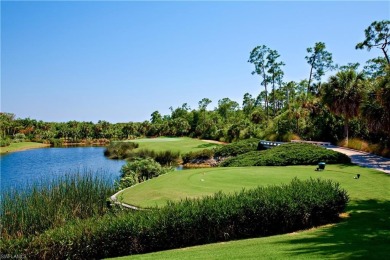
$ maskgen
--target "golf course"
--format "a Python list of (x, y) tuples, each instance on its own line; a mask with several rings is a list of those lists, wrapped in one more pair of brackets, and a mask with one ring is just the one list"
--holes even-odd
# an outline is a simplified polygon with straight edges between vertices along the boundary
[[(383, 259), (390, 253), (388, 246), (390, 242), (390, 175), (375, 170), (352, 165), (337, 165), (327, 165), (323, 171), (315, 171), (316, 166), (254, 167), (237, 167), (194, 169), (171, 172), (126, 189), (118, 195), (118, 199), (125, 203), (142, 208), (162, 207), (166, 205), (168, 201), (177, 201), (187, 198), (197, 198), (221, 191), (225, 193), (232, 193), (261, 186), (277, 185), (290, 182), (293, 178), (306, 179), (314, 178), (329, 179), (339, 183), (341, 187), (347, 190), (350, 200), (345, 213), (341, 214), (339, 223), (332, 224), (288, 234), (226, 242), (126, 257), (123, 259), (247, 259), (266, 258), (276, 259), (285, 258), (310, 259), (319, 258), (335, 258), (340, 259), (360, 257), (375, 259)], [(163, 149), (165, 144), (170, 142), (147, 142), (152, 149), (155, 143), (159, 149)], [(360, 174), (360, 179), (356, 178), (356, 174)], [(181, 147), (178, 140), (176, 147)]]

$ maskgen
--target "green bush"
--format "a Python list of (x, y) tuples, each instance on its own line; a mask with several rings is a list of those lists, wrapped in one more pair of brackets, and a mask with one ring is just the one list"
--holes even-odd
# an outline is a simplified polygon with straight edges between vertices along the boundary
[(246, 153), (252, 151), (256, 151), (260, 140), (259, 139), (251, 138), (252, 139), (248, 139), (236, 142), (222, 146), (218, 147), (216, 151), (215, 152), (215, 156), (218, 157), (228, 157)]
[(210, 149), (206, 149), (198, 151), (190, 152), (182, 156), (182, 159), (184, 164), (196, 161), (197, 160), (207, 160), (213, 158), (214, 154), (214, 150)]
[(95, 218), (77, 222), (60, 228), (54, 229), (32, 239), (1, 240), (0, 246), (4, 249), (2, 253), (11, 255), (22, 254), (29, 258), (64, 259), (83, 259), (111, 257), (156, 251), (222, 241), (287, 233), (337, 221), (340, 213), (344, 211), (349, 198), (345, 190), (341, 189), (338, 184), (331, 181), (312, 179), (303, 181), (295, 179), (289, 184), (278, 186), (262, 187), (233, 194), (224, 194), (220, 193), (200, 199), (188, 199), (172, 203), (159, 210), (140, 211), (133, 213), (120, 213), (116, 215), (106, 215), (100, 218)]
[(328, 164), (344, 163), (346, 164), (351, 163), (351, 159), (346, 155), (325, 148), (310, 144), (288, 143), (263, 151), (253, 151), (230, 158), (222, 162), (219, 166), (226, 167), (260, 166), (274, 166), (297, 165), (315, 165), (322, 161)]
[(132, 186), (137, 183), (140, 183), (149, 179), (151, 179), (167, 172), (169, 169), (163, 167), (157, 162), (151, 158), (136, 158), (124, 165), (121, 169), (121, 178), (118, 185), (118, 189), (123, 189)]
[(6, 138), (0, 137), (0, 147), (5, 147), (10, 145), (11, 144), (11, 140), (7, 137)]
[(18, 133), (14, 135), (12, 142), (16, 143), (23, 142), (24, 142), (26, 138), (25, 134), (21, 133)]
[(112, 142), (106, 149), (104, 152), (104, 155), (112, 159), (123, 159), (127, 158), (128, 154), (134, 149), (138, 148), (139, 146), (139, 144), (134, 142)]
[(142, 149), (128, 153), (126, 159), (131, 160), (139, 158), (144, 158), (144, 159), (148, 158), (152, 158), (153, 159), (160, 164), (164, 166), (172, 166), (177, 165), (180, 157), (180, 152), (170, 151), (171, 150), (163, 151), (157, 151), (146, 149)]
[(63, 146), (64, 141), (63, 139), (51, 138), (49, 140), (50, 145), (54, 146), (55, 147), (59, 147)]

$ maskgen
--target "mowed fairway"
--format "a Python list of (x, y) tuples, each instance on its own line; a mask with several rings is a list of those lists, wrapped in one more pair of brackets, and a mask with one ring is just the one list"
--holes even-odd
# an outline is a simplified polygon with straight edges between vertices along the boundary
[(188, 152), (201, 150), (216, 147), (218, 146), (218, 144), (212, 143), (205, 141), (184, 137), (180, 138), (163, 137), (155, 138), (135, 139), (130, 142), (135, 142), (139, 144), (139, 148), (135, 150), (144, 149), (148, 149), (156, 151), (164, 151), (168, 150), (176, 152), (180, 152), (182, 154), (188, 153)]
[[(335, 259), (357, 257), (376, 259), (386, 259), (390, 253), (390, 176), (382, 172), (356, 166), (332, 165), (327, 165), (324, 172), (314, 172), (315, 166), (263, 167), (229, 168), (214, 168), (177, 171), (159, 177), (125, 190), (118, 198), (122, 198), (126, 203), (143, 207), (162, 206), (169, 200), (178, 200), (188, 197), (193, 198), (215, 193), (217, 191), (232, 192), (261, 185), (275, 185), (288, 182), (295, 177), (306, 179), (312, 177), (329, 179), (339, 182), (342, 188), (347, 190), (351, 200), (348, 206), (346, 215), (340, 223), (335, 224), (290, 234), (219, 243), (141, 255), (137, 255), (130, 257), (137, 259), (284, 259), (288, 258), (311, 259)], [(361, 174), (360, 179), (353, 179), (357, 173)]]

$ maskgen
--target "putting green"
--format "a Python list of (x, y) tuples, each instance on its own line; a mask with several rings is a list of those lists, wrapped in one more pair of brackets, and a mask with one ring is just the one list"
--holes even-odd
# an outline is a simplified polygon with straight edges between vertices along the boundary
[[(253, 188), (260, 185), (276, 185), (289, 182), (295, 177), (302, 179), (315, 178), (330, 179), (340, 183), (341, 187), (347, 190), (352, 200), (359, 199), (367, 199), (375, 197), (382, 198), (390, 198), (390, 190), (385, 187), (390, 187), (390, 179), (383, 173), (370, 169), (356, 166), (334, 165), (327, 165), (324, 171), (314, 171), (315, 166), (262, 167), (238, 167), (216, 168), (208, 168), (177, 171), (169, 173), (127, 189), (118, 195), (118, 199), (128, 204), (143, 207), (163, 206), (170, 200), (176, 201), (182, 199), (199, 197), (213, 194), (218, 191), (227, 192), (232, 192), (239, 191), (244, 188)], [(357, 173), (361, 174), (360, 179), (354, 179)]]

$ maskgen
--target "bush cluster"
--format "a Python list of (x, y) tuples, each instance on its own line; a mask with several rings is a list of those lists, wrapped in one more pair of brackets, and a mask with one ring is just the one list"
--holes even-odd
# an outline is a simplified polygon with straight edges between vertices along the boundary
[(104, 152), (105, 156), (111, 159), (123, 159), (132, 160), (138, 158), (152, 158), (160, 164), (166, 166), (172, 166), (177, 164), (180, 157), (180, 153), (173, 151), (157, 151), (145, 149), (134, 150), (139, 147), (139, 144), (134, 142), (113, 142), (108, 146)]
[(213, 158), (214, 156), (214, 150), (212, 149), (206, 149), (198, 151), (190, 152), (182, 156), (182, 159), (184, 164), (188, 163), (192, 163), (200, 160), (201, 161), (207, 160)]
[(7, 138), (0, 137), (0, 147), (5, 147), (10, 145), (11, 144), (11, 140), (7, 137)]
[(23, 142), (27, 139), (26, 138), (25, 134), (21, 133), (16, 133), (13, 138), (12, 142), (16, 143)]
[(222, 241), (286, 233), (336, 221), (339, 215), (345, 208), (348, 201), (348, 196), (345, 190), (339, 188), (338, 184), (331, 181), (316, 179), (302, 181), (294, 178), (290, 184), (278, 186), (262, 187), (233, 194), (224, 194), (220, 193), (200, 199), (188, 199), (174, 203), (170, 203), (160, 210), (140, 211), (133, 213), (122, 213), (115, 216), (111, 214), (103, 217), (82, 221), (49, 231), (33, 239), (21, 240), (22, 239), (6, 240), (2, 239), (1, 246), (4, 250), (3, 254), (10, 254), (14, 255), (23, 253), (27, 258), (56, 259), (78, 259), (111, 257), (156, 251)]
[(105, 149), (104, 154), (105, 156), (110, 158), (111, 159), (123, 159), (127, 158), (130, 152), (134, 149), (138, 148), (139, 146), (139, 144), (134, 142), (113, 142)]
[(224, 157), (237, 156), (237, 155), (246, 153), (251, 151), (255, 151), (258, 149), (258, 145), (260, 141), (260, 139), (259, 139), (252, 138), (248, 139), (232, 143), (222, 146), (218, 147), (216, 151), (215, 152), (215, 157)]
[(136, 158), (124, 165), (121, 169), (121, 178), (118, 185), (118, 189), (122, 189), (133, 186), (134, 184), (139, 183), (158, 176), (165, 173), (171, 169), (165, 168), (161, 166), (158, 162), (151, 158)]
[(171, 150), (161, 151), (157, 151), (146, 149), (139, 149), (141, 150), (133, 151), (128, 153), (126, 159), (130, 161), (139, 158), (145, 158), (143, 159), (149, 158), (153, 159), (160, 164), (164, 166), (172, 166), (177, 165), (180, 157), (180, 152), (170, 151)]
[(263, 151), (253, 151), (230, 158), (222, 162), (219, 166), (226, 167), (260, 166), (275, 166), (298, 165), (315, 165), (322, 161), (328, 164), (344, 163), (346, 164), (351, 163), (351, 159), (347, 155), (330, 150), (325, 148), (310, 144), (288, 143)]

